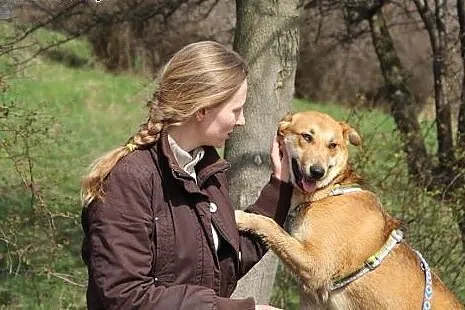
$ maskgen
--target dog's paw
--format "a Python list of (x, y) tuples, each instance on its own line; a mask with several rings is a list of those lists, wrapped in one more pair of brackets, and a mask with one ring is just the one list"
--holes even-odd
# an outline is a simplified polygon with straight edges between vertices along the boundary
[(252, 214), (245, 212), (241, 210), (235, 210), (235, 218), (238, 229), (242, 231), (248, 231), (252, 230), (251, 224), (252, 220), (250, 215)]
[(257, 233), (258, 227), (260, 223), (264, 217), (258, 214), (256, 214), (245, 212), (241, 210), (236, 210), (235, 213), (235, 217), (238, 229), (242, 231), (248, 231)]

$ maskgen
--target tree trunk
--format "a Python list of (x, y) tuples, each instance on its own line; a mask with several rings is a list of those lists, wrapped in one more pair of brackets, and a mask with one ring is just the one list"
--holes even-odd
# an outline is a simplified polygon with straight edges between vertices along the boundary
[[(458, 121), (457, 136), (457, 142), (456, 147), (459, 160), (458, 165), (459, 169), (464, 169), (465, 165), (465, 0), (457, 0), (457, 11), (459, 23), (459, 36), (461, 48), (462, 65), (462, 69), (464, 73), (462, 80), (462, 85), (461, 98)], [(457, 215), (458, 223), (461, 233), (462, 246), (465, 253), (465, 207), (463, 204), (461, 209), (462, 213)], [(465, 183), (463, 173), (462, 175), (462, 184)], [(458, 173), (463, 172), (463, 170)]]
[[(226, 145), (225, 150), (225, 157), (232, 165), (230, 172), (231, 197), (237, 209), (243, 209), (254, 202), (263, 186), (268, 182), (270, 176), (269, 159), (269, 152), (272, 139), (276, 132), (278, 121), (290, 110), (294, 92), (294, 84), (297, 61), (299, 36), (298, 31), (299, 12), (298, 8), (299, 0), (284, 0), (280, 1), (268, 0), (236, 0), (237, 20), (234, 44), (235, 50), (243, 56), (249, 65), (248, 83), (249, 87), (245, 108), (246, 126), (236, 131)], [(241, 280), (235, 292), (234, 297), (253, 296), (257, 303), (268, 304), (271, 294), (278, 261), (274, 255), (267, 254), (265, 258), (251, 270), (245, 278)]]
[(414, 0), (415, 4), (424, 24), (429, 36), (433, 55), (433, 71), (435, 100), (437, 137), (438, 145), (439, 169), (436, 170), (438, 174), (444, 182), (449, 182), (448, 178), (453, 177), (452, 170), (455, 160), (452, 131), (452, 119), (450, 106), (448, 102), (447, 94), (446, 59), (447, 55), (446, 36), (446, 20), (448, 4), (446, 0), (435, 0), (435, 13), (430, 9), (427, 1), (421, 0)]
[[(460, 105), (458, 122), (457, 141), (457, 150), (461, 159), (463, 165), (465, 162), (465, 74), (463, 75), (462, 81), (462, 85), (461, 100)], [(459, 34), (461, 51), (462, 63), (462, 69), (464, 73), (465, 71), (465, 0), (457, 0), (457, 6), (459, 25)]]
[(370, 16), (369, 21), (373, 44), (378, 58), (385, 83), (385, 85), (391, 104), (391, 113), (401, 134), (408, 165), (409, 173), (414, 180), (421, 180), (425, 178), (425, 172), (428, 165), (428, 157), (423, 137), (415, 111), (415, 100), (405, 75), (401, 62), (394, 45), (383, 15), (380, 8)]

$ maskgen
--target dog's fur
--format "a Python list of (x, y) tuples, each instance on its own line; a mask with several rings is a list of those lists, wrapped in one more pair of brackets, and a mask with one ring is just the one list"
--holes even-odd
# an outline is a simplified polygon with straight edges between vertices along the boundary
[[(292, 169), (291, 180), (295, 187), (289, 221), (291, 236), (270, 218), (259, 215), (236, 211), (236, 218), (239, 229), (249, 231), (260, 236), (299, 279), (301, 284), (301, 309), (421, 309), (425, 285), (425, 275), (421, 268), (419, 259), (410, 246), (404, 241), (395, 246), (379, 267), (341, 289), (330, 291), (329, 287), (333, 280), (359, 269), (368, 258), (379, 250), (384, 245), (392, 230), (398, 228), (399, 222), (388, 215), (382, 208), (377, 198), (372, 192), (364, 190), (331, 197), (329, 193), (335, 184), (351, 184), (360, 182), (359, 176), (354, 173), (348, 163), (348, 144), (361, 145), (361, 138), (355, 130), (345, 123), (336, 121), (326, 114), (309, 111), (289, 115), (280, 122), (278, 133), (283, 137)], [(437, 276), (433, 274), (433, 288), (432, 309), (464, 309), (456, 298), (445, 286)]]

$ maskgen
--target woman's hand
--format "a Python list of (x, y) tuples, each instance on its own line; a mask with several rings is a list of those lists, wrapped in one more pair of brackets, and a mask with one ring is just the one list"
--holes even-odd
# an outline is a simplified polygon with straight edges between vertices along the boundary
[(282, 136), (276, 135), (273, 139), (271, 148), (270, 152), (273, 175), (280, 180), (285, 182), (289, 182), (290, 175), (289, 164), (289, 159), (285, 145)]

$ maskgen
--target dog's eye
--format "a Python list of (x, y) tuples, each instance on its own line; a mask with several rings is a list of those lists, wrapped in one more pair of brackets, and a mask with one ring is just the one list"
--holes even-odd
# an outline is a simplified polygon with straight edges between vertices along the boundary
[(307, 133), (302, 133), (301, 136), (308, 142), (312, 142), (313, 140), (313, 136)]
[(330, 144), (329, 142), (328, 148), (331, 149), (335, 149), (337, 147), (337, 143), (331, 142)]

